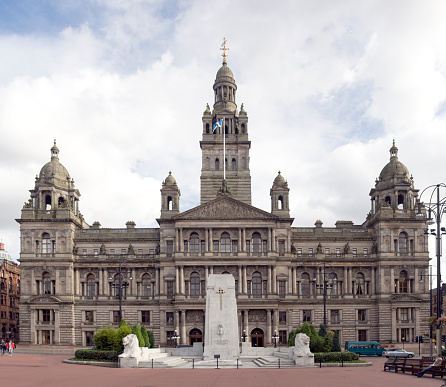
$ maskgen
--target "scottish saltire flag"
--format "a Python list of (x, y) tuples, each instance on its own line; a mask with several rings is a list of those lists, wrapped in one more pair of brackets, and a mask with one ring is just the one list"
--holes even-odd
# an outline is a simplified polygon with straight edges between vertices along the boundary
[(222, 119), (218, 121), (213, 125), (213, 129), (212, 132), (214, 133), (217, 128), (220, 127), (221, 129), (222, 125), (223, 119)]

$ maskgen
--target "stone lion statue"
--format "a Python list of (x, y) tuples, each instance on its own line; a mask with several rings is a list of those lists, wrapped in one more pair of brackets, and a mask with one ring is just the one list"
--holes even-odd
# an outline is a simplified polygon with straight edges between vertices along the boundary
[(295, 336), (295, 340), (294, 355), (298, 357), (303, 356), (314, 357), (314, 354), (311, 353), (309, 346), (310, 342), (310, 338), (305, 334), (304, 333), (300, 333)]
[(138, 357), (142, 354), (141, 353), (137, 336), (133, 334), (129, 334), (121, 340), (124, 346), (124, 351), (122, 355), (119, 356), (122, 357)]

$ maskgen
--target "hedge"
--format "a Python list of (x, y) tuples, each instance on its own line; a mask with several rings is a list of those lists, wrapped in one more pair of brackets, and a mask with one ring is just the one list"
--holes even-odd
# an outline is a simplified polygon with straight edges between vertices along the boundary
[(76, 350), (75, 355), (76, 359), (80, 360), (93, 361), (99, 361), (118, 362), (118, 353), (115, 351), (94, 350), (88, 349), (87, 349)]
[(327, 352), (325, 353), (314, 353), (314, 362), (316, 363), (323, 362), (327, 363), (334, 362), (342, 362), (354, 361), (359, 360), (359, 355), (355, 353), (351, 352)]

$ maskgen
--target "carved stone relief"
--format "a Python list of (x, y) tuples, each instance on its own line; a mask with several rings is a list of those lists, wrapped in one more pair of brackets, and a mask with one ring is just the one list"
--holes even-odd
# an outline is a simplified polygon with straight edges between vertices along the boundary
[(249, 310), (248, 319), (249, 322), (265, 322), (267, 321), (267, 317), (266, 310)]
[(189, 323), (203, 323), (204, 319), (204, 316), (203, 311), (199, 310), (187, 310), (186, 313), (186, 322)]

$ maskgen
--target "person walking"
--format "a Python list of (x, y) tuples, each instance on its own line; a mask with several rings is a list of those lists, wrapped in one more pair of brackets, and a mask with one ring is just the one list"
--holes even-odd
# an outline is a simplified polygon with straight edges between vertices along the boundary
[(442, 359), (441, 355), (438, 354), (436, 357), (435, 361), (432, 364), (425, 368), (421, 371), (415, 374), (418, 378), (422, 377), (426, 372), (431, 370), (434, 366), (441, 366), (443, 360)]
[(12, 356), (13, 351), (15, 348), (15, 346), (13, 342), (11, 341), (9, 341), (6, 346), (8, 350), (9, 354), (9, 356)]
[(2, 357), (3, 356), (6, 349), (6, 344), (4, 340), (2, 340), (0, 344), (0, 349)]

